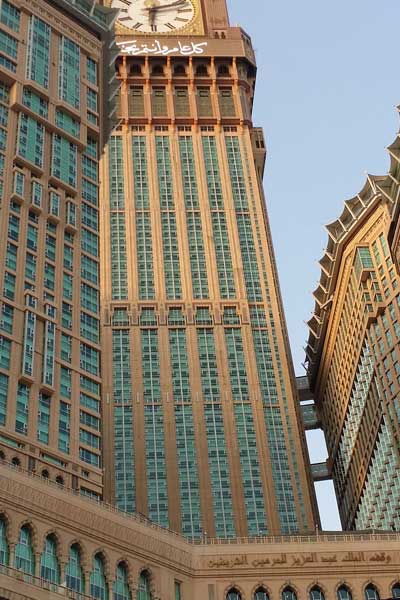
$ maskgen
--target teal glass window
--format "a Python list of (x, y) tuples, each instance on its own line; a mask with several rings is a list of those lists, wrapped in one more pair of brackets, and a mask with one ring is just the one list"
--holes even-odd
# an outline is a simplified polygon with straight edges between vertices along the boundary
[(41, 168), (43, 167), (44, 149), (44, 126), (33, 118), (20, 112), (18, 125), (17, 144), (17, 153), (23, 158)]
[(100, 324), (98, 319), (84, 312), (80, 312), (80, 335), (84, 338), (94, 343), (98, 344), (100, 339)]
[(101, 395), (100, 394), (100, 384), (87, 377), (81, 374), (80, 379), (80, 384), (81, 388), (97, 396)]
[(13, 189), (14, 193), (22, 197), (24, 196), (25, 181), (25, 177), (23, 173), (19, 171), (15, 171), (14, 174)]
[(168, 500), (165, 451), (164, 428), (162, 406), (154, 404), (148, 404), (144, 406), (145, 414), (145, 429), (146, 451), (147, 480), (148, 500), (148, 515), (150, 519), (164, 526), (168, 527), (169, 523), (168, 518)]
[(38, 228), (30, 224), (28, 224), (27, 231), (27, 247), (32, 250), (37, 252), (38, 234)]
[(44, 266), (44, 286), (48, 288), (49, 290), (54, 291), (55, 285), (55, 267), (51, 264), (46, 262)]
[(396, 600), (400, 598), (400, 582), (399, 582), (392, 586), (392, 598), (396, 599)]
[(84, 444), (91, 447), (95, 449), (100, 449), (100, 437), (88, 431), (81, 428), (80, 429), (80, 443)]
[(99, 294), (98, 290), (87, 284), (83, 282), (81, 284), (81, 304), (82, 308), (86, 309), (94, 313), (97, 313), (99, 309)]
[(95, 467), (99, 468), (100, 466), (100, 457), (99, 455), (88, 450), (84, 448), (80, 447), (79, 450), (79, 459)]
[(182, 294), (181, 283), (179, 251), (178, 236), (175, 209), (170, 146), (169, 138), (165, 136), (156, 136), (156, 152), (159, 192), (159, 199), (161, 211), (161, 216), (162, 238), (164, 262), (165, 284), (167, 298), (172, 299), (180, 299)]
[(319, 586), (313, 586), (309, 593), (309, 599), (312, 600), (325, 600), (325, 597), (323, 592)]
[(88, 256), (82, 253), (81, 258), (81, 277), (94, 284), (94, 285), (98, 285), (99, 279), (99, 263)]
[(8, 370), (10, 367), (11, 345), (11, 341), (6, 338), (2, 336), (0, 336), (0, 367), (6, 370)]
[(74, 256), (74, 252), (73, 247), (70, 246), (66, 244), (64, 244), (63, 253), (63, 264), (64, 268), (71, 271), (73, 270)]
[(28, 386), (20, 383), (19, 382), (17, 390), (16, 416), (15, 431), (27, 436), (28, 427), (29, 405), (29, 393), (30, 391)]
[(76, 227), (77, 223), (77, 208), (75, 203), (69, 200), (66, 204), (66, 220), (67, 224)]
[(0, 325), (0, 329), (7, 333), (11, 334), (13, 330), (14, 311), (13, 307), (7, 304), (3, 303), (1, 310)]
[[(98, 417), (86, 412), (81, 410), (80, 413), (80, 423), (98, 431), (100, 431), (100, 421)], [(97, 404), (97, 408), (98, 410), (98, 406)]]
[(15, 245), (9, 242), (7, 242), (7, 246), (6, 257), (5, 263), (7, 267), (15, 271), (16, 271), (17, 267), (17, 261), (18, 247)]
[(35, 344), (36, 322), (36, 314), (28, 310), (25, 314), (25, 321), (24, 332), (23, 347), (22, 368), (22, 372), (26, 375), (33, 377), (34, 360)]
[(97, 234), (93, 233), (85, 228), (81, 228), (81, 247), (83, 251), (93, 256), (98, 257), (99, 255), (99, 239)]
[(31, 575), (35, 575), (35, 561), (32, 542), (32, 535), (29, 526), (25, 525), (20, 530), (18, 542), (15, 548), (15, 558), (14, 565), (16, 569)]
[(44, 350), (43, 361), (43, 371), (42, 378), (44, 383), (51, 386), (54, 386), (54, 377), (55, 355), (55, 326), (54, 322), (50, 321), (46, 321), (45, 328)]
[[(15, 215), (11, 214), (9, 215), (8, 230), (8, 237), (12, 239), (13, 240), (18, 241), (19, 237), (20, 218)], [(15, 255), (16, 257), (16, 252)]]
[(91, 111), (97, 113), (98, 111), (98, 96), (97, 92), (96, 92), (90, 88), (87, 88), (87, 108)]
[(181, 136), (179, 139), (182, 179), (186, 212), (187, 228), (187, 234), (189, 247), (193, 294), (195, 298), (207, 298), (209, 293), (208, 288), (207, 271), (203, 235), (203, 230), (199, 203), (197, 179), (192, 138), (188, 136)]
[(94, 598), (98, 600), (108, 600), (109, 593), (108, 592), (108, 584), (106, 579), (104, 566), (104, 562), (103, 558), (101, 554), (96, 554), (93, 560), (93, 568), (90, 577), (90, 595)]
[(48, 119), (48, 102), (29, 88), (24, 87), (22, 97), (22, 101), (23, 105), (27, 107), (38, 115)]
[(9, 547), (7, 537), (7, 528), (6, 523), (3, 517), (0, 517), (0, 564), (5, 565), (9, 565)]
[(113, 330), (113, 391), (114, 403), (119, 404), (130, 404), (132, 400), (131, 369), (130, 359), (131, 361), (130, 347), (129, 330), (125, 329)]
[(111, 261), (112, 291), (112, 297), (114, 300), (127, 299), (127, 266), (126, 235), (125, 214), (120, 210), (124, 208), (124, 200), (125, 188), (123, 166), (123, 141), (121, 136), (113, 136), (110, 141), (109, 146), (110, 157), (109, 168), (110, 194), (110, 204), (111, 210), (110, 219), (111, 237), (110, 235)]
[(8, 384), (8, 376), (0, 372), (0, 425), (6, 425), (7, 409)]
[(72, 358), (72, 337), (66, 333), (62, 332), (61, 335), (61, 358), (62, 360), (70, 363)]
[(52, 534), (46, 537), (44, 545), (44, 549), (41, 555), (40, 564), (40, 577), (45, 580), (50, 582), (60, 584), (60, 570), (57, 555), (57, 543), (55, 538)]
[(140, 299), (154, 299), (155, 290), (154, 287), (154, 276), (152, 242), (151, 217), (149, 199), (148, 167), (147, 162), (147, 144), (145, 136), (132, 136), (133, 169), (136, 221), (137, 267), (138, 275), (139, 295)]
[(45, 444), (49, 443), (50, 412), (51, 402), (51, 397), (42, 392), (39, 393), (38, 416), (37, 440)]
[(77, 158), (78, 154), (76, 145), (70, 142), (65, 138), (57, 134), (53, 134), (51, 169), (51, 174), (72, 187), (76, 188), (77, 182)]
[(242, 596), (238, 590), (234, 588), (227, 593), (226, 600), (242, 600)]
[(139, 579), (139, 584), (137, 592), (137, 600), (151, 600), (150, 581), (150, 577), (147, 571), (141, 571)]
[(89, 57), (87, 57), (86, 60), (86, 77), (89, 82), (95, 85), (97, 85), (98, 81), (97, 79), (98, 75), (98, 66), (96, 61)]
[(371, 584), (370, 584), (366, 586), (365, 591), (365, 600), (380, 600), (380, 597), (377, 589), (375, 585)]
[(50, 35), (51, 31), (49, 25), (37, 17), (32, 15), (30, 21), (27, 46), (27, 54), (26, 77), (34, 81), (43, 87), (48, 89), (49, 81), (50, 42)]
[(7, 270), (4, 275), (4, 279), (3, 294), (5, 297), (11, 300), (14, 300), (15, 296), (15, 291), (16, 279), (15, 275), (11, 274)]
[(19, 30), (20, 24), (20, 10), (12, 4), (7, 1), (8, 0), (3, 0), (1, 4), (0, 11), (0, 22), (16, 32), (20, 31)]
[(87, 226), (95, 231), (99, 231), (99, 217), (98, 210), (87, 204), (84, 201), (81, 205), (82, 217), (82, 224)]
[(59, 430), (58, 449), (68, 454), (70, 450), (70, 417), (71, 409), (70, 405), (65, 402), (61, 401), (60, 400), (59, 420)]
[(93, 374), (98, 376), (100, 371), (99, 351), (86, 344), (82, 342), (80, 344), (80, 367), (86, 371)]
[(133, 411), (132, 406), (126, 405), (114, 405), (114, 443), (115, 463), (114, 467), (115, 473), (115, 501), (118, 508), (127, 512), (135, 512), (135, 463), (133, 433)]
[(59, 87), (59, 98), (77, 109), (80, 109), (80, 47), (73, 41), (63, 36), (60, 41), (59, 50), (59, 77), (58, 81)]
[(182, 600), (181, 587), (181, 583), (176, 581), (175, 582), (175, 600)]
[[(352, 595), (350, 590), (348, 586), (344, 585), (342, 585), (338, 588), (337, 593), (337, 600), (352, 600)], [(396, 596), (393, 595), (394, 599)], [(399, 595), (398, 597), (400, 597), (400, 593)]]
[(15, 60), (17, 59), (18, 49), (18, 40), (1, 29), (0, 30), (0, 51), (6, 54)]
[(65, 367), (61, 366), (60, 369), (60, 395), (67, 399), (71, 399), (72, 383), (72, 372), (70, 368)]
[(80, 123), (64, 111), (60, 109), (56, 109), (55, 118), (55, 123), (57, 126), (73, 136), (79, 138), (80, 134)]
[(269, 600), (269, 596), (267, 592), (264, 588), (260, 588), (255, 592), (254, 596), (254, 599), (252, 600)]
[(63, 301), (62, 306), (62, 327), (66, 328), (67, 329), (72, 329), (72, 314), (73, 310), (71, 305)]
[(72, 300), (73, 296), (73, 277), (69, 273), (63, 272), (62, 281), (63, 286), (62, 288), (63, 294), (63, 298), (67, 300)]
[(100, 405), (99, 400), (96, 399), (82, 392), (80, 394), (80, 405), (93, 411), (98, 412), (100, 411)]
[(295, 591), (290, 587), (286, 587), (282, 592), (282, 596), (281, 600), (297, 600), (297, 596)]
[(131, 596), (128, 583), (128, 575), (126, 566), (122, 562), (117, 565), (115, 580), (113, 586), (113, 600), (130, 600)]
[(211, 216), (212, 220), (213, 233), (220, 292), (221, 297), (225, 299), (234, 298), (236, 293), (234, 280), (230, 245), (224, 205), (218, 155), (215, 137), (211, 136), (202, 136), (204, 165), (206, 174), (209, 205), (212, 212)]
[(98, 207), (98, 186), (94, 183), (82, 177), (82, 197), (88, 202)]
[(75, 544), (70, 547), (68, 561), (66, 565), (65, 575), (66, 577), (66, 587), (77, 592), (83, 593), (85, 588), (84, 575), (81, 563), (81, 554), (79, 546)]

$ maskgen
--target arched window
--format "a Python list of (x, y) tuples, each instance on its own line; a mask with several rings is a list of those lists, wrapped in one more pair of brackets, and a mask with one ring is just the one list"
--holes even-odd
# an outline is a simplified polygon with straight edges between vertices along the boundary
[(186, 74), (186, 70), (184, 65), (183, 64), (179, 64), (175, 66), (174, 71), (174, 75), (177, 76), (185, 76)]
[(19, 467), (21, 463), (19, 458), (17, 457), (13, 457), (11, 461), (12, 465), (18, 467)]
[(197, 66), (196, 73), (197, 76), (203, 76), (207, 77), (208, 75), (208, 70), (206, 65), (202, 64)]
[(365, 589), (365, 600), (380, 600), (379, 594), (377, 589), (373, 584), (369, 584)]
[(60, 487), (64, 486), (64, 480), (62, 476), (57, 476), (56, 478), (56, 482)]
[(5, 461), (6, 457), (5, 458), (5, 454), (1, 449), (0, 451), (0, 459), (1, 461)]
[(150, 580), (149, 573), (146, 571), (142, 571), (139, 578), (139, 585), (137, 595), (137, 600), (151, 600), (150, 585)]
[(267, 591), (263, 588), (261, 587), (257, 589), (254, 595), (254, 600), (269, 600), (269, 597)]
[(48, 535), (45, 540), (44, 549), (41, 556), (40, 563), (40, 577), (45, 580), (49, 581), (53, 583), (60, 583), (60, 572), (57, 555), (57, 544), (56, 539), (54, 535)]
[(32, 544), (32, 538), (31, 531), (28, 525), (24, 525), (20, 530), (18, 542), (15, 549), (15, 568), (29, 574), (34, 575), (35, 571), (35, 562)]
[(49, 471), (47, 469), (43, 469), (41, 473), (41, 477), (45, 479), (48, 479), (49, 477)]
[(226, 600), (242, 600), (242, 598), (240, 592), (236, 589), (233, 588), (227, 593)]
[(69, 558), (66, 567), (66, 587), (75, 591), (83, 593), (85, 589), (84, 582), (84, 576), (83, 571), (81, 565), (81, 555), (79, 547), (76, 543), (70, 547)]
[(131, 596), (128, 583), (128, 575), (126, 566), (122, 563), (118, 563), (116, 571), (116, 577), (113, 588), (114, 596), (114, 600), (130, 600)]
[(342, 585), (338, 588), (337, 593), (337, 599), (340, 600), (352, 600), (352, 595), (350, 590), (346, 585)]
[(297, 600), (297, 596), (294, 590), (290, 587), (287, 587), (283, 590), (282, 595), (282, 600)]
[(309, 594), (310, 600), (325, 600), (325, 598), (323, 592), (319, 586), (314, 586), (310, 591), (310, 596)]
[(108, 586), (107, 581), (105, 575), (103, 558), (102, 558), (101, 554), (96, 554), (93, 560), (93, 568), (92, 572), (90, 576), (90, 595), (94, 598), (101, 600), (108, 600)]
[(400, 582), (398, 582), (392, 586), (392, 598), (396, 599), (400, 599)]
[(7, 534), (6, 523), (4, 518), (0, 517), (0, 564), (7, 565), (9, 564), (9, 547), (7, 539)]

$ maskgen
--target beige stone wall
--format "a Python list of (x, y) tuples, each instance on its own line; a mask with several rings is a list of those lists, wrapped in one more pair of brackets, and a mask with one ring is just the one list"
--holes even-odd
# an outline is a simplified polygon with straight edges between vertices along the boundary
[[(246, 539), (232, 540), (230, 544), (211, 542), (193, 545), (180, 536), (134, 517), (125, 516), (109, 507), (84, 499), (3, 464), (0, 468), (0, 514), (6, 519), (8, 540), (12, 551), (17, 539), (19, 527), (26, 522), (32, 525), (36, 560), (38, 564), (45, 537), (54, 532), (58, 541), (58, 555), (63, 575), (71, 543), (79, 542), (82, 549), (84, 573), (88, 582), (93, 555), (101, 550), (105, 559), (107, 576), (110, 587), (114, 579), (116, 566), (122, 560), (128, 566), (130, 587), (134, 600), (140, 572), (146, 568), (151, 575), (151, 587), (154, 600), (175, 600), (174, 591), (175, 580), (182, 583), (182, 600), (224, 600), (228, 590), (234, 585), (242, 594), (242, 600), (251, 600), (258, 586), (263, 585), (268, 592), (271, 600), (279, 600), (285, 586), (290, 585), (296, 592), (299, 600), (307, 600), (312, 585), (319, 585), (325, 594), (326, 600), (335, 600), (338, 586), (345, 583), (350, 587), (354, 600), (363, 600), (365, 586), (374, 582), (382, 599), (390, 597), (392, 585), (400, 579), (400, 535), (395, 533), (375, 535), (347, 534), (260, 538), (252, 542)], [(0, 596), (4, 598), (54, 599), (68, 595), (67, 589), (22, 574), (12, 569), (0, 567)]]

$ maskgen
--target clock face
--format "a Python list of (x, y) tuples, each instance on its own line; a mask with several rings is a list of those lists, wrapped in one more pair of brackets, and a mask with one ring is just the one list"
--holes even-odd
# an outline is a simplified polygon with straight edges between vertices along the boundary
[(122, 26), (138, 33), (172, 34), (188, 26), (193, 20), (195, 16), (195, 7), (191, 0), (112, 0), (111, 6), (120, 10), (118, 21)]

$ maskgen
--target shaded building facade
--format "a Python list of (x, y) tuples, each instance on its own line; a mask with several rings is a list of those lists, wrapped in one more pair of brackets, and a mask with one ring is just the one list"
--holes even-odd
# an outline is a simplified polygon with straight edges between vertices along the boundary
[(121, 87), (118, 110), (119, 125), (110, 140), (102, 169), (102, 287), (105, 498), (125, 511), (142, 513), (152, 520), (195, 539), (205, 532), (213, 538), (313, 530), (318, 518), (307, 468), (308, 456), (298, 421), (296, 391), (261, 181), (266, 157), (263, 131), (253, 127), (252, 112), (256, 67), (251, 41), (239, 27), (230, 27), (225, 0), (209, 1), (187, 0), (173, 5), (166, 2), (133, 3), (116, 0), (110, 4), (121, 10), (116, 30), (120, 53), (116, 68)]
[(316, 302), (314, 315), (309, 322), (310, 334), (307, 350), (308, 374), (317, 404), (318, 417), (324, 429), (343, 529), (400, 529), (400, 443), (400, 299), (398, 259), (399, 141), (398, 137), (389, 149), (391, 160), (390, 173), (385, 177), (369, 176), (363, 190), (354, 198), (346, 202), (344, 210), (339, 219), (327, 226), (329, 236), (327, 250), (321, 261), (321, 281), (314, 294)]
[(0, 233), (2, 241), (0, 252), (0, 441), (2, 457), (12, 449), (15, 464), (48, 477), (50, 469), (60, 484), (100, 497), (103, 485), (100, 452), (100, 399), (99, 198), (98, 163), (102, 147), (110, 129), (113, 86), (112, 51), (114, 10), (86, 1), (3, 0), (0, 4), (0, 170), (1, 188)]

